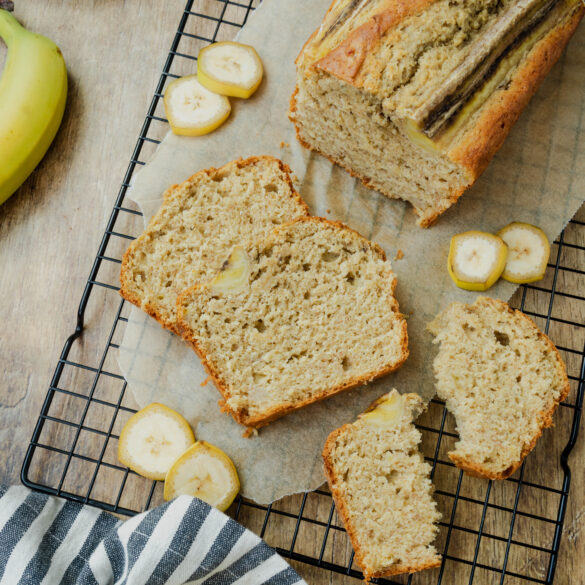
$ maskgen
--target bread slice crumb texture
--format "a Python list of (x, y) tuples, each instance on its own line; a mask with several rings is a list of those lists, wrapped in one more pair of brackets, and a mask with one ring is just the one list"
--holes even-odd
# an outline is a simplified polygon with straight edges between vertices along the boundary
[[(178, 297), (178, 316), (183, 335), (200, 355), (226, 400), (225, 407), (241, 424), (258, 427), (290, 411), (345, 389), (371, 380), (399, 367), (408, 356), (406, 323), (393, 296), (395, 277), (381, 249), (344, 225), (319, 218), (304, 218), (277, 228), (264, 240), (245, 249), (248, 264), (248, 286), (242, 287), (242, 250), (235, 250), (221, 273), (212, 281), (195, 287)], [(236, 275), (232, 292), (227, 285), (231, 274)]]
[(437, 525), (440, 515), (432, 498), (431, 469), (417, 449), (421, 436), (412, 421), (424, 408), (421, 398), (415, 394), (400, 395), (395, 389), (372, 405), (370, 411), (360, 416), (356, 422), (345, 425), (330, 435), (323, 451), (326, 474), (337, 508), (352, 542), (357, 561), (367, 579), (440, 566), (441, 559), (433, 545), (438, 530)]
[(267, 235), (275, 226), (308, 214), (308, 208), (293, 188), (288, 167), (276, 158), (264, 156), (234, 161), (218, 169), (209, 169), (198, 172), (182, 184), (171, 187), (165, 194), (163, 203), (143, 234), (135, 240), (124, 255), (121, 272), (121, 295), (156, 318), (166, 327), (178, 333), (176, 322), (176, 299), (180, 292), (197, 283), (209, 279), (220, 267), (234, 245), (250, 243), (256, 239)]
[(446, 401), (447, 407), (455, 417), (460, 439), (449, 456), (457, 466), (472, 474), (492, 479), (502, 479), (511, 475), (534, 446), (543, 429), (552, 425), (552, 416), (558, 405), (569, 393), (569, 384), (564, 364), (552, 342), (525, 314), (512, 309), (504, 302), (480, 296), (473, 304), (453, 303), (428, 326), (440, 348), (433, 364), (438, 396)]

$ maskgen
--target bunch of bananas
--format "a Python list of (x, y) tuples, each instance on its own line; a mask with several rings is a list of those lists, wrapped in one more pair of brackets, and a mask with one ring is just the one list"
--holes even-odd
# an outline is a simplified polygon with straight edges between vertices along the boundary
[(65, 63), (60, 50), (49, 38), (27, 31), (8, 11), (0, 9), (0, 36), (5, 42), (8, 48), (7, 60), (0, 82), (0, 204), (10, 197), (26, 179), (42, 159), (54, 138), (62, 120), (67, 94), (67, 75)]

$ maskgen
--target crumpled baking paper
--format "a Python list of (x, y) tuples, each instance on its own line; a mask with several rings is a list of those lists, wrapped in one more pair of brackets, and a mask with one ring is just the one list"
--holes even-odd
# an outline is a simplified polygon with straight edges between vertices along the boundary
[[(320, 453), (327, 436), (336, 427), (351, 421), (377, 397), (395, 387), (403, 392), (417, 392), (428, 400), (434, 393), (431, 365), (434, 351), (424, 325), (451, 301), (471, 302), (476, 295), (456, 288), (447, 274), (446, 263), (449, 241), (453, 234), (470, 229), (494, 232), (513, 220), (540, 225), (552, 241), (581, 206), (585, 195), (585, 30), (581, 27), (482, 178), (432, 228), (419, 229), (408, 203), (390, 200), (366, 188), (329, 161), (302, 148), (296, 141), (292, 124), (287, 119), (289, 99), (294, 88), (295, 70), (294, 61), (305, 40), (319, 24), (331, 0), (265, 0), (249, 19), (238, 40), (256, 46), (265, 66), (265, 79), (252, 100), (232, 100), (233, 112), (228, 122), (209, 136), (190, 138), (168, 134), (148, 164), (137, 174), (129, 196), (144, 210), (146, 222), (158, 208), (167, 186), (184, 180), (200, 169), (220, 166), (236, 158), (270, 153), (289, 164), (298, 178), (298, 189), (314, 214), (343, 221), (384, 248), (398, 278), (396, 296), (408, 320), (410, 357), (400, 370), (376, 382), (303, 409), (261, 429), (257, 436), (242, 438), (243, 428), (218, 409), (219, 393), (210, 382), (196, 355), (177, 337), (161, 328), (156, 322), (133, 307), (119, 354), (119, 364), (140, 407), (154, 401), (162, 402), (184, 414), (193, 427), (197, 437), (219, 446), (234, 460), (242, 481), (242, 495), (264, 505), (292, 493), (316, 489), (324, 480)], [(506, 300), (512, 296), (516, 286), (501, 280), (488, 294)], [(400, 249), (405, 257), (393, 261)]]

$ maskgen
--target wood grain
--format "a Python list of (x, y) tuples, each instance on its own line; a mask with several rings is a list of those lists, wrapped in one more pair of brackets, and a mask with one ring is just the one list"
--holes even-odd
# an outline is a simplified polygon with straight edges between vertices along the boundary
[[(97, 0), (51, 0), (43, 2), (17, 1), (16, 15), (27, 27), (53, 38), (62, 48), (69, 68), (70, 90), (65, 121), (48, 155), (16, 195), (0, 208), (0, 319), (4, 351), (0, 355), (3, 383), (0, 390), (0, 482), (17, 484), (23, 458), (64, 341), (74, 328), (77, 305), (184, 6), (183, 0), (160, 2)], [(101, 432), (118, 432), (130, 414), (123, 410), (116, 416), (107, 404), (94, 404), (85, 412), (89, 392), (105, 402), (117, 402), (123, 382), (67, 365), (58, 387), (76, 391), (79, 396), (59, 392), (51, 406), (50, 415), (68, 420), (69, 425), (47, 420), (41, 440), (68, 451), (84, 411), (84, 427), (75, 444), (75, 453), (90, 458), (101, 452), (106, 462), (116, 463), (115, 441), (105, 442)], [(585, 440), (582, 434), (572, 456), (573, 482), (555, 583), (585, 585)], [(125, 481), (120, 505), (140, 510), (149, 498), (151, 484), (133, 476), (123, 479), (118, 471), (76, 458), (70, 464), (61, 488), (113, 503), (117, 500), (120, 484)], [(304, 500), (303, 517), (316, 519), (322, 524), (300, 521), (294, 552), (319, 557), (324, 536), (328, 532), (323, 561), (348, 564), (352, 550), (343, 531), (327, 527), (332, 508), (329, 497), (313, 493)], [(108, 339), (120, 298), (111, 289), (95, 288), (86, 312), (86, 332), (73, 348), (70, 359), (97, 367), (109, 341), (115, 343), (122, 337), (119, 329)], [(482, 565), (501, 566), (510, 529), (510, 515), (501, 509), (512, 505), (518, 483), (493, 484), (484, 525), (485, 534), (476, 559)], [(481, 504), (488, 488), (486, 482), (465, 477), (459, 487), (464, 498), (457, 506), (455, 523), (460, 529), (451, 531), (449, 554), (473, 561), (477, 537), (464, 530), (477, 530), (483, 510)], [(565, 408), (560, 410), (555, 429), (548, 430), (527, 463), (524, 479), (560, 488), (559, 454), (566, 441), (574, 410)], [(277, 502), (266, 526), (264, 511), (243, 507), (238, 518), (273, 544), (289, 550), (303, 498), (293, 497)], [(548, 566), (548, 555), (540, 550), (511, 545), (508, 569), (544, 580)], [(519, 515), (515, 523), (512, 540), (549, 548), (554, 524)], [(523, 486), (518, 507), (524, 513), (556, 518), (558, 493)], [(32, 479), (59, 486), (68, 458), (40, 453)], [(581, 353), (585, 344), (584, 328), (552, 322), (550, 330), (556, 343)], [(357, 580), (298, 563), (293, 564), (309, 584), (350, 584)], [(585, 324), (584, 303), (558, 295), (553, 306), (553, 316)], [(451, 493), (457, 488), (458, 472), (441, 464), (434, 479), (439, 492)], [(443, 583), (468, 583), (471, 567), (448, 562)], [(560, 291), (585, 290), (583, 275), (562, 272), (558, 284)], [(531, 291), (525, 299), (527, 310), (547, 314), (548, 295)], [(98, 280), (115, 285), (117, 281), (116, 263), (104, 263)], [(567, 249), (562, 263), (585, 269), (583, 252)], [(569, 226), (566, 237), (570, 243), (585, 245), (585, 227)], [(580, 355), (564, 352), (571, 375), (578, 376), (582, 366)], [(499, 583), (497, 574), (478, 567), (474, 583)], [(453, 498), (439, 494), (437, 498), (447, 522), (452, 511)], [(113, 239), (107, 254), (118, 259), (127, 242)], [(140, 221), (128, 215), (123, 226), (129, 233), (139, 233)], [(413, 583), (435, 583), (437, 571), (414, 577)], [(198, 8), (217, 13), (217, 0), (199, 0)], [(425, 434), (425, 452), (433, 457), (436, 437)], [(435, 427), (442, 412), (435, 405), (426, 416)], [(113, 352), (107, 353), (104, 370), (117, 372)], [(439, 459), (447, 461), (446, 452), (454, 439), (444, 438)], [(163, 500), (159, 485), (150, 499), (153, 505)], [(190, 65), (185, 61), (176, 64), (177, 72), (186, 73)], [(121, 406), (134, 407), (131, 397), (125, 394)], [(442, 528), (438, 546), (444, 544), (448, 530)], [(527, 582), (513, 577), (506, 580), (506, 585)], [(227, 39), (233, 31), (225, 30), (220, 35)], [(453, 430), (453, 420), (447, 418), (447, 428)], [(332, 525), (340, 525), (334, 513)], [(552, 275), (543, 283), (550, 287)]]

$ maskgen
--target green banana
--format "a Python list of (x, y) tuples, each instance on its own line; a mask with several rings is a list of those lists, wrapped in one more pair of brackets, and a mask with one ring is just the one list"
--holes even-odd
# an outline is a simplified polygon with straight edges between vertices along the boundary
[(50, 39), (27, 30), (7, 11), (0, 9), (0, 36), (6, 43), (8, 50), (4, 71), (0, 80), (0, 204), (10, 197), (26, 179), (42, 159), (54, 138), (62, 120), (67, 96), (67, 71), (61, 51)]

